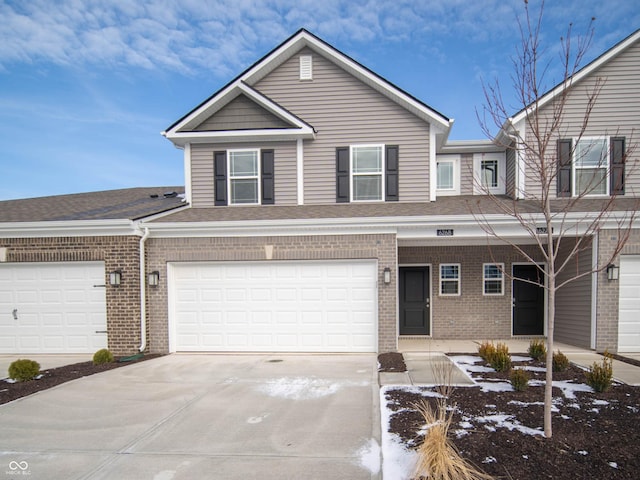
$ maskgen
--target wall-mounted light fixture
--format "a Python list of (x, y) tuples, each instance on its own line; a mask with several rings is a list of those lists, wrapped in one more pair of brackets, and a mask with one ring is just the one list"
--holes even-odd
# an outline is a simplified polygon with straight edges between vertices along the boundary
[(111, 286), (119, 286), (121, 283), (122, 277), (122, 273), (120, 270), (116, 270), (109, 273), (109, 282)]
[(148, 274), (148, 285), (150, 286), (157, 287), (159, 284), (160, 275), (159, 271), (153, 271)]
[(385, 267), (385, 268), (383, 271), (383, 278), (384, 284), (389, 284), (391, 281), (391, 271), (389, 267)]
[(617, 281), (619, 278), (619, 266), (617, 266), (613, 264), (609, 264), (606, 269), (608, 282), (609, 281)]

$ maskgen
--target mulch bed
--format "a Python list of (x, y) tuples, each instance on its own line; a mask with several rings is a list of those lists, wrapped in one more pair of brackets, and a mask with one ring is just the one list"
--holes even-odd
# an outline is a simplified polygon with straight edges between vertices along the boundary
[[(616, 384), (606, 393), (575, 392), (576, 399), (566, 398), (562, 392), (554, 387), (554, 401), (557, 411), (553, 412), (553, 436), (549, 440), (540, 435), (533, 435), (483, 422), (478, 418), (499, 414), (510, 415), (524, 426), (541, 430), (543, 423), (544, 386), (531, 386), (523, 392), (483, 392), (480, 387), (456, 388), (448, 403), (457, 405), (452, 426), (453, 442), (464, 457), (487, 473), (500, 478), (517, 480), (540, 479), (570, 480), (579, 479), (640, 479), (640, 388)], [(418, 433), (425, 423), (412, 405), (424, 399), (433, 402), (419, 393), (433, 388), (421, 388), (412, 393), (398, 389), (389, 389), (386, 394), (388, 408), (393, 411), (389, 431), (398, 435), (407, 448), (417, 448), (423, 437)], [(566, 372), (554, 373), (554, 381), (564, 380), (585, 384), (584, 371), (572, 365)], [(507, 373), (484, 372), (472, 374), (476, 381), (495, 381), (508, 379)], [(544, 380), (544, 372), (528, 372), (532, 379)], [(544, 367), (544, 363), (529, 361), (513, 364)], [(463, 430), (461, 422), (469, 422)], [(463, 432), (456, 438), (456, 430)]]
[(100, 365), (94, 365), (92, 361), (84, 362), (41, 371), (41, 378), (34, 380), (22, 382), (9, 383), (0, 379), (0, 405), (7, 403), (22, 397), (27, 396), (40, 391), (45, 390), (69, 381), (94, 374), (155, 358), (163, 356), (159, 354), (145, 354), (142, 358), (124, 362), (118, 358), (113, 362)]

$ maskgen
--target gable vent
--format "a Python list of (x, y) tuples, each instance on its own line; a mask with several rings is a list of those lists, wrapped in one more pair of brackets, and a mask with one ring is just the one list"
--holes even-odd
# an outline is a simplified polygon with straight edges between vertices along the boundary
[(300, 61), (300, 80), (312, 80), (312, 55), (302, 55), (299, 57)]

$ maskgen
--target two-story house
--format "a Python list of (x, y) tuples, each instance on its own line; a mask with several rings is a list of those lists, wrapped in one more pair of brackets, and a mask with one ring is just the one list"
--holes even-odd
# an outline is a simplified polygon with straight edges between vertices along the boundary
[[(512, 138), (512, 127), (526, 135), (528, 109), (514, 116), (493, 141), (448, 141), (453, 121), (305, 30), (299, 31), (163, 132), (164, 136), (184, 152), (185, 199), (189, 206), (137, 222), (135, 231), (144, 232), (144, 249), (139, 278), (152, 273), (153, 283), (143, 288), (142, 317), (134, 324), (109, 323), (109, 345), (135, 329), (148, 333), (144, 347), (153, 352), (198, 351), (380, 352), (397, 350), (405, 338), (462, 339), (498, 339), (545, 336), (546, 290), (525, 280), (541, 276), (537, 266), (504, 242), (489, 237), (477, 220), (480, 211), (501, 235), (530, 253), (535, 262), (543, 262), (531, 238), (513, 218), (503, 212), (504, 205), (526, 205), (536, 187), (516, 144), (500, 148)], [(557, 190), (558, 200), (579, 192), (585, 175), (600, 176), (603, 190), (583, 202), (586, 215), (613, 194), (621, 211), (634, 207), (638, 174), (630, 167), (638, 161), (632, 146), (634, 131), (640, 123), (640, 30), (582, 69), (574, 78), (576, 106), (582, 101), (578, 93), (599, 78), (607, 78), (586, 137), (575, 138), (580, 118), (569, 117), (558, 147), (570, 152), (587, 139), (608, 161), (598, 170), (561, 154), (563, 171)], [(635, 229), (617, 262), (619, 280), (608, 280), (606, 272), (589, 275), (558, 291), (556, 301), (556, 340), (584, 347), (612, 351), (640, 351), (640, 233)], [(608, 255), (618, 231), (602, 231), (593, 236), (590, 248), (579, 255), (575, 269), (590, 268)], [(551, 108), (557, 88), (546, 94), (539, 108)], [(487, 195), (487, 191), (506, 201), (501, 206)]]

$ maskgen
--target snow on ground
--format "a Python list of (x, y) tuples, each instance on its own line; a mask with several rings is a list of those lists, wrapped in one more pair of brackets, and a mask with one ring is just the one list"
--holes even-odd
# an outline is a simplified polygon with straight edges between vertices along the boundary
[(381, 421), (381, 444), (383, 461), (382, 468), (382, 478), (389, 479), (405, 480), (410, 478), (411, 473), (415, 467), (417, 459), (417, 454), (412, 450), (408, 450), (403, 443), (398, 435), (389, 432), (391, 415), (393, 412), (387, 407), (386, 392), (389, 390), (395, 390), (400, 389), (414, 393), (420, 391), (415, 387), (409, 387), (385, 386), (380, 389)]
[(381, 450), (380, 446), (375, 439), (371, 439), (357, 452), (360, 459), (360, 465), (375, 475), (379, 473), (380, 469), (381, 458), (380, 454)]
[(323, 397), (334, 394), (344, 386), (365, 386), (369, 384), (366, 382), (356, 383), (358, 382), (338, 382), (309, 377), (283, 377), (269, 380), (265, 384), (261, 384), (258, 388), (261, 392), (273, 397), (284, 398), (294, 400), (306, 400)]

